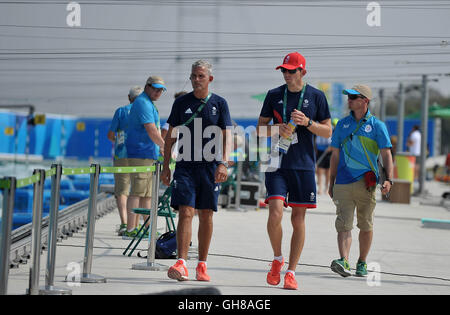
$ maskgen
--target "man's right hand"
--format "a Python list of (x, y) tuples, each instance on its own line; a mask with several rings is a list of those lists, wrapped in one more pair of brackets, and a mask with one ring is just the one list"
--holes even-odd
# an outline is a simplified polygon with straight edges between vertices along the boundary
[(279, 127), (279, 132), (281, 137), (286, 138), (287, 138), (292, 135), (293, 131), (287, 124), (280, 124)]
[(163, 168), (161, 175), (161, 181), (162, 181), (164, 185), (168, 186), (170, 185), (171, 177), (171, 172), (169, 167), (165, 168)]

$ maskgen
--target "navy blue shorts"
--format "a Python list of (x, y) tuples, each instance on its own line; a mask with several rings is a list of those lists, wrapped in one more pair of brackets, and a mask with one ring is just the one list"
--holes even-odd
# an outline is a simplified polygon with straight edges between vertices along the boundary
[(278, 169), (277, 171), (265, 173), (265, 184), (267, 192), (267, 196), (265, 201), (268, 205), (270, 199), (278, 199), (283, 200), (285, 206), (296, 207), (316, 208), (316, 188), (315, 173), (314, 171), (300, 170)]
[(179, 206), (189, 206), (198, 209), (210, 209), (217, 212), (218, 197), (220, 192), (220, 184), (216, 184), (214, 177), (217, 165), (214, 163), (207, 163), (209, 164), (204, 164), (186, 167), (176, 167), (173, 177), (173, 183), (171, 199), (171, 207), (178, 211)]

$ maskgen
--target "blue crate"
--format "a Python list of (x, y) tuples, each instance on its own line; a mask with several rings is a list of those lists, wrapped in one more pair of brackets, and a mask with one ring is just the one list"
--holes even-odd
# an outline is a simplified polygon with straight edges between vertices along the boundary
[(88, 192), (75, 190), (61, 190), (61, 204), (64, 205), (71, 205), (85, 199), (89, 198), (89, 190)]
[(33, 201), (33, 190), (31, 189), (25, 189), (21, 188), (16, 190), (15, 194), (14, 207), (14, 212), (21, 213), (31, 212), (32, 211)]
[(77, 179), (73, 181), (73, 185), (75, 190), (88, 191), (90, 190), (90, 180), (81, 179)]
[[(60, 181), (60, 189), (63, 190), (71, 190), (75, 189), (75, 188), (71, 180), (65, 179)], [(44, 189), (51, 189), (51, 180), (49, 179), (44, 182)]]

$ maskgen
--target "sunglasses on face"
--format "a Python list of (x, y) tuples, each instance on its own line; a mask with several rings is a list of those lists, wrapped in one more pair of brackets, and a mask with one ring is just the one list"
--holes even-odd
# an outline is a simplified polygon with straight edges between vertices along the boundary
[(359, 98), (360, 98), (364, 99), (365, 97), (359, 94), (348, 94), (348, 98), (351, 100), (355, 100)]
[(281, 72), (283, 73), (288, 72), (290, 74), (294, 74), (298, 71), (297, 70), (303, 71), (302, 70), (301, 68), (298, 68), (290, 70), (285, 68), (281, 68)]

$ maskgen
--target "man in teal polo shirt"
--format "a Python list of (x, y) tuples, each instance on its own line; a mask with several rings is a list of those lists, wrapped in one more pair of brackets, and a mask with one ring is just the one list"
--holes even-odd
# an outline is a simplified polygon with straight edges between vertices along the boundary
[(342, 92), (348, 96), (348, 103), (351, 114), (338, 122), (332, 137), (332, 154), (330, 162), (330, 177), (329, 194), (335, 203), (337, 216), (335, 226), (338, 233), (338, 246), (341, 259), (332, 260), (331, 269), (345, 278), (351, 275), (348, 259), (352, 240), (351, 233), (353, 226), (354, 212), (356, 207), (359, 232), (360, 254), (356, 268), (356, 276), (367, 276), (367, 268), (366, 259), (373, 239), (373, 212), (376, 204), (375, 193), (376, 184), (380, 177), (377, 162), (380, 153), (386, 173), (386, 180), (380, 184), (382, 193), (386, 194), (391, 190), (393, 174), (393, 162), (390, 148), (392, 147), (387, 129), (384, 123), (371, 114), (368, 108), (372, 95), (371, 89), (367, 85), (358, 84), (351, 89), (347, 89)]
[[(160, 122), (159, 113), (155, 103), (166, 89), (165, 84), (162, 78), (158, 76), (150, 76), (147, 81), (143, 92), (135, 100), (129, 114), (128, 128), (127, 132), (126, 145), (129, 166), (151, 166), (158, 159), (160, 152), (163, 156), (164, 139), (163, 141), (160, 131)], [(138, 216), (132, 212), (132, 208), (145, 208), (149, 209), (151, 206), (152, 176), (152, 172), (146, 173), (130, 173), (131, 189), (127, 204), (128, 213), (126, 238), (136, 235), (138, 222)]]

